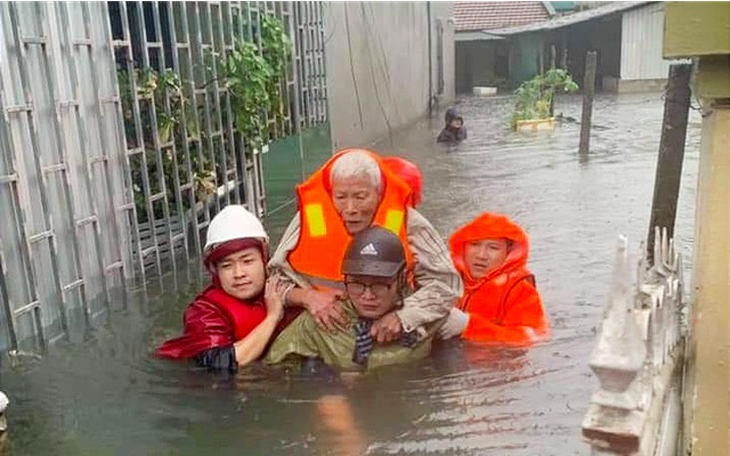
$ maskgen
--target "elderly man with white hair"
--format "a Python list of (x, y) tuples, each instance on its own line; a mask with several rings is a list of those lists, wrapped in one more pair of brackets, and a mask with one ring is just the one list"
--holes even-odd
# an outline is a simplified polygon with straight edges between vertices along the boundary
[(287, 228), (278, 247), (269, 264), (273, 272), (292, 282), (284, 295), (285, 305), (304, 307), (319, 326), (328, 329), (343, 325), (346, 320), (339, 300), (345, 295), (341, 266), (345, 251), (352, 236), (371, 226), (382, 226), (398, 236), (406, 253), (409, 282), (412, 293), (405, 298), (403, 307), (382, 316), (372, 324), (371, 335), (375, 341), (381, 343), (394, 341), (403, 334), (416, 330), (424, 334), (421, 328), (446, 316), (462, 290), (462, 282), (452, 263), (445, 243), (433, 226), (412, 207), (413, 193), (406, 183), (392, 172), (375, 153), (364, 149), (347, 149), (337, 153), (303, 183), (297, 186), (298, 212)]

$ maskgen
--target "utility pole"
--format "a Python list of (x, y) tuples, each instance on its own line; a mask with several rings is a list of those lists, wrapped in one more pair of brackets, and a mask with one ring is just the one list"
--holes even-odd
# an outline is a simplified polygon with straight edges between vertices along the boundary
[(673, 233), (676, 217), (676, 213), (682, 170), (691, 93), (689, 84), (692, 70), (692, 64), (672, 64), (670, 67), (665, 101), (663, 122), (658, 157), (647, 247), (647, 256), (649, 263), (653, 265), (655, 227), (666, 228), (669, 239), (673, 238)]

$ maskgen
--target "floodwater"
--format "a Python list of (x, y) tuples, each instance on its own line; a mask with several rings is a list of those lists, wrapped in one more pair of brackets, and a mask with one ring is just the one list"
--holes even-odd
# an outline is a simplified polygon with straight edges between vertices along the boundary
[[(68, 344), (60, 345), (46, 359), (2, 366), (2, 388), (10, 396), (10, 435), (5, 448), (10, 455), (73, 455), (332, 454), (555, 455), (588, 454), (588, 447), (581, 439), (580, 426), (596, 383), (587, 365), (608, 293), (610, 272), (619, 234), (627, 235), (634, 255), (647, 232), (663, 109), (661, 93), (634, 95), (599, 95), (595, 101), (590, 156), (581, 158), (577, 152), (579, 125), (569, 122), (551, 132), (515, 133), (508, 131), (511, 98), (469, 98), (459, 104), (469, 130), (469, 139), (451, 150), (433, 144), (441, 119), (425, 120), (383, 141), (376, 149), (385, 154), (400, 154), (420, 164), (425, 178), (424, 202), (420, 208), (444, 237), (481, 211), (505, 212), (524, 227), (531, 240), (531, 265), (552, 328), (552, 340), (527, 351), (450, 342), (437, 347), (432, 357), (421, 364), (386, 368), (360, 378), (315, 377), (259, 366), (244, 369), (232, 377), (190, 370), (187, 366), (150, 358), (153, 346), (180, 331), (182, 309), (204, 282), (197, 266), (149, 285), (146, 301), (140, 293), (132, 295), (128, 308), (111, 313), (108, 323)], [(692, 111), (690, 121), (676, 228), (678, 248), (690, 261), (699, 145), (700, 116)], [(580, 119), (581, 98), (574, 96), (558, 99), (555, 111)], [(269, 226), (272, 231), (281, 232), (282, 226)]]

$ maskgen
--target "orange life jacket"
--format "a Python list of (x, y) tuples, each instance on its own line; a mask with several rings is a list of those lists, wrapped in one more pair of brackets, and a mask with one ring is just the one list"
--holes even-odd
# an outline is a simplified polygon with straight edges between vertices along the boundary
[[(534, 277), (526, 267), (529, 245), (526, 235), (521, 228), (502, 215), (486, 213), (456, 231), (449, 240), (452, 258), (464, 281), (465, 291), (456, 306), (469, 314), (469, 322), (462, 334), (462, 338), (475, 340), (515, 344), (529, 344), (547, 336), (549, 331), (539, 295), (535, 287)], [(505, 238), (512, 241), (510, 252), (501, 267), (476, 280), (471, 277), (464, 259), (464, 248), (468, 242), (488, 238)]]
[[(534, 287), (535, 283), (533, 274), (525, 268), (519, 268), (519, 269), (503, 274), (491, 280), (491, 288), (494, 290), (487, 290), (487, 282), (482, 283), (478, 286), (474, 288), (465, 288), (464, 293), (456, 305), (462, 311), (469, 312), (472, 304), (476, 301), (483, 301), (488, 298), (491, 301), (496, 301), (496, 305), (490, 306), (491, 319), (497, 323), (504, 319), (506, 310), (505, 305), (510, 291), (522, 280), (526, 280)], [(478, 303), (474, 307), (481, 307)]]
[(345, 149), (331, 158), (305, 182), (297, 186), (298, 203), (300, 222), (300, 232), (297, 244), (287, 257), (290, 266), (299, 273), (307, 277), (312, 285), (342, 288), (341, 263), (351, 238), (333, 204), (329, 179), (331, 167), (338, 158), (347, 153), (357, 151), (365, 151), (375, 159), (380, 167), (382, 178), (382, 195), (371, 225), (381, 226), (398, 235), (406, 253), (407, 266), (410, 271), (414, 261), (408, 245), (406, 222), (407, 207), (412, 202), (412, 193), (408, 185), (383, 164), (381, 158), (373, 152), (362, 149)]

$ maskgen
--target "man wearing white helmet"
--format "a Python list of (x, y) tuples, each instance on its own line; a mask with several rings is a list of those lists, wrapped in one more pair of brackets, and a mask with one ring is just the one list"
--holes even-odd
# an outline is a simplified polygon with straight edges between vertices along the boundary
[(284, 313), (281, 295), (283, 286), (277, 278), (266, 279), (266, 264), (268, 253), (268, 237), (260, 221), (241, 205), (229, 205), (213, 218), (209, 226), (203, 254), (204, 263), (212, 276), (212, 282), (186, 309), (184, 315), (184, 332), (182, 336), (163, 343), (154, 353), (158, 356), (175, 359), (195, 359), (198, 365), (213, 370), (234, 370), (260, 357), (282, 320)]

